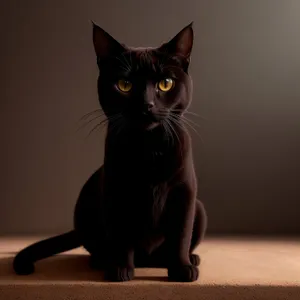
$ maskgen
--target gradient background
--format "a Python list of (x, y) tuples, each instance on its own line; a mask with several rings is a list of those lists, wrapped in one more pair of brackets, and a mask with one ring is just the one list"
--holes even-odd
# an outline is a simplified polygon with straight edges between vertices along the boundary
[(206, 118), (192, 118), (201, 126), (200, 131), (204, 144), (195, 133), (193, 139), (196, 168), (199, 180), (199, 195), (205, 203), (209, 216), (209, 233), (258, 233), (291, 234), (300, 233), (300, 1), (296, 0), (177, 0), (171, 1), (111, 0), (107, 1), (51, 0), (0, 0), (0, 34), (1, 38), (0, 57), (1, 140), (0, 155), (1, 176), (0, 185), (0, 234), (56, 233), (71, 229), (73, 209), (80, 189), (89, 176), (102, 163), (104, 132), (99, 131), (86, 138), (92, 125), (78, 132), (78, 121), (82, 115), (98, 107), (96, 86), (97, 68), (92, 42), (91, 18), (120, 41), (133, 46), (155, 46), (172, 37), (187, 24), (194, 20), (195, 39), (191, 70), (194, 82), (194, 100), (190, 110)]

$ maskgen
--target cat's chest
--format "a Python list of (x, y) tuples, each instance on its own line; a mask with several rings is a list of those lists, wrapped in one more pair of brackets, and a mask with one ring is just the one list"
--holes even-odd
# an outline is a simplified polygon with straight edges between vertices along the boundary
[(126, 170), (127, 175), (136, 182), (142, 185), (144, 184), (158, 184), (162, 182), (167, 181), (170, 175), (169, 173), (171, 161), (171, 158), (169, 157), (162, 151), (157, 150), (157, 151), (146, 152), (142, 153), (141, 152), (134, 155), (127, 161), (125, 161), (125, 165), (124, 170)]
[(163, 163), (168, 161), (168, 158), (165, 151), (161, 149), (157, 148), (159, 149), (143, 149), (137, 152), (133, 153), (129, 162), (129, 164), (131, 164), (137, 169), (144, 170), (145, 172), (149, 172), (161, 169), (163, 168)]
[(111, 157), (110, 164), (114, 169), (118, 169), (120, 173), (125, 173), (128, 175), (135, 177), (142, 178), (151, 176), (161, 172), (165, 169), (166, 165), (172, 163), (172, 157), (168, 151), (160, 147), (154, 147), (150, 148), (144, 146), (136, 145), (137, 146), (119, 148)]
[(155, 135), (148, 137), (134, 137), (129, 136), (120, 140), (107, 143), (105, 159), (106, 169), (111, 175), (111, 178), (119, 183), (121, 182), (127, 185), (134, 182), (135, 185), (142, 185), (143, 183), (157, 185), (169, 180), (180, 164), (180, 156), (177, 155), (177, 145), (171, 144), (162, 137)]
[[(137, 235), (145, 234), (150, 230), (157, 227), (162, 211), (164, 204), (166, 201), (168, 193), (168, 189), (167, 185), (154, 186), (148, 185), (143, 185), (138, 185), (128, 186), (123, 186), (122, 189), (115, 189), (115, 193), (111, 194), (107, 200), (110, 213), (110, 221), (117, 226), (117, 231), (124, 230), (133, 234), (139, 234)], [(122, 228), (119, 227), (122, 223)]]

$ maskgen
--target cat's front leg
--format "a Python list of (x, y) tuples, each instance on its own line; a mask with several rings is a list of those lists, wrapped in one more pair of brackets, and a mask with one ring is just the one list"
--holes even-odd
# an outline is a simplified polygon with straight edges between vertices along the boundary
[(134, 251), (132, 247), (125, 247), (120, 243), (114, 246), (114, 249), (111, 249), (109, 256), (109, 262), (106, 268), (105, 273), (105, 278), (109, 281), (120, 282), (129, 281), (134, 278)]
[(190, 260), (190, 251), (196, 203), (195, 192), (191, 187), (185, 184), (181, 184), (181, 185), (173, 189), (170, 194), (167, 201), (166, 220), (166, 243), (168, 254), (168, 276), (171, 281), (190, 282), (197, 280), (199, 275), (198, 267), (192, 264)]

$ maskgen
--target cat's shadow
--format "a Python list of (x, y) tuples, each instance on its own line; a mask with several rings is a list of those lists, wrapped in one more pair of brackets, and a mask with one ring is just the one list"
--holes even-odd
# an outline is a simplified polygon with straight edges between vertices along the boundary
[[(89, 255), (79, 255), (75, 254), (67, 255), (62, 254), (37, 262), (35, 266), (35, 272), (32, 274), (24, 276), (16, 275), (12, 267), (13, 256), (0, 259), (0, 281), (53, 281), (66, 281), (89, 282), (105, 282), (103, 272), (91, 268), (89, 262)], [(163, 281), (163, 282), (167, 281), (166, 271), (162, 269), (157, 270), (149, 269), (136, 269), (136, 275), (133, 281)]]

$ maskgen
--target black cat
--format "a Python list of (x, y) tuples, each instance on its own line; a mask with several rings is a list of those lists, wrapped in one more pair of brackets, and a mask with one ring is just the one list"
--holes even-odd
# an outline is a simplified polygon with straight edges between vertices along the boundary
[(93, 41), (100, 73), (98, 80), (99, 101), (108, 121), (104, 165), (92, 175), (81, 190), (74, 214), (74, 231), (38, 242), (24, 249), (17, 254), (13, 264), (15, 272), (19, 274), (28, 274), (34, 272), (34, 262), (83, 245), (91, 255), (92, 267), (104, 270), (106, 279), (112, 281), (126, 281), (134, 278), (134, 267), (159, 267), (168, 269), (168, 278), (173, 281), (195, 281), (198, 277), (198, 266), (201, 259), (192, 252), (204, 237), (207, 220), (204, 206), (197, 198), (197, 182), (193, 162), (191, 140), (183, 122), (182, 115), (190, 104), (192, 93), (192, 81), (188, 73), (193, 40), (192, 23), (179, 32), (173, 39), (157, 48), (130, 48), (118, 42), (97, 25), (93, 24)]

